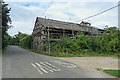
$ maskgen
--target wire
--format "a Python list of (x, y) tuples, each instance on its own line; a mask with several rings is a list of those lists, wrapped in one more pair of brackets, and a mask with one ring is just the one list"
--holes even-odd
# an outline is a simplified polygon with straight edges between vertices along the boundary
[(42, 14), (41, 16), (43, 16), (48, 9), (50, 7), (54, 0), (52, 0), (48, 7), (47, 9), (46, 7), (46, 9)]
[(76, 21), (77, 22), (88, 19), (99, 15), (106, 12), (119, 6), (120, 6), (120, 4), (119, 4), (115, 6), (106, 10), (96, 14), (83, 19)]

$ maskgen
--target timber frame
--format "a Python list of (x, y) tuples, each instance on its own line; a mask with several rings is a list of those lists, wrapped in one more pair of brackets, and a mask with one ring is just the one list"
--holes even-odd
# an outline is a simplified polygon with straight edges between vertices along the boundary
[(76, 37), (78, 32), (83, 32), (87, 35), (92, 35), (92, 36), (103, 33), (104, 30), (98, 28), (90, 25), (91, 26), (78, 24), (76, 23), (67, 22), (59, 21), (50, 19), (40, 18), (42, 17), (37, 17), (35, 23), (34, 30), (33, 28), (33, 33), (32, 33), (34, 37), (33, 46), (33, 48), (38, 50), (43, 49), (42, 46), (48, 42), (51, 43), (49, 42), (54, 42), (59, 41), (60, 38), (65, 37), (69, 37), (74, 38)]

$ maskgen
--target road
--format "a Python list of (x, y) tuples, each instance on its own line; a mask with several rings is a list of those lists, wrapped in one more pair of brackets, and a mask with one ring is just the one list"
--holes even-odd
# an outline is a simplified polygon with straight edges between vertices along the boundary
[(0, 50), (0, 80), (2, 79), (2, 50)]
[(62, 59), (58, 59), (54, 57), (48, 56), (43, 55), (34, 53), (23, 49), (16, 46), (8, 46), (8, 47), (2, 56), (2, 77), (5, 78), (110, 78), (109, 76), (105, 76), (98, 74), (97, 73), (88, 71), (75, 64), (61, 60)]

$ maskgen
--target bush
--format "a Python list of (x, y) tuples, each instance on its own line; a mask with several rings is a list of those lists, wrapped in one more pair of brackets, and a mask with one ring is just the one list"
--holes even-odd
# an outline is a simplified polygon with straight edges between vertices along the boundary
[(31, 46), (31, 42), (33, 41), (33, 36), (32, 35), (29, 35), (25, 36), (25, 37), (21, 39), (19, 44), (22, 46), (29, 48), (31, 48), (32, 44)]
[[(110, 27), (112, 28), (105, 29), (104, 33), (100, 35), (97, 35), (97, 37), (92, 37), (87, 35), (81, 34), (75, 39), (72, 39), (68, 37), (61, 38), (59, 42), (52, 42), (51, 45), (51, 51), (54, 52), (65, 54), (84, 54), (97, 53), (97, 55), (102, 54), (115, 54), (119, 52), (120, 50), (120, 34), (119, 36), (120, 31), (118, 31), (116, 27)], [(45, 46), (48, 50), (48, 44), (47, 44)]]

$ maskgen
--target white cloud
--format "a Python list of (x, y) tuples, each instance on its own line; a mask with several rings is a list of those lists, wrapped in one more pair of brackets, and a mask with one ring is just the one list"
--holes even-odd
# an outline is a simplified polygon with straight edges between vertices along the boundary
[[(95, 14), (111, 7), (115, 5), (117, 3), (102, 3), (104, 4), (100, 3), (101, 4), (97, 3), (89, 3), (83, 2), (79, 3), (75, 2), (74, 3), (62, 2), (56, 3), (58, 2), (54, 2), (47, 11), (42, 17), (46, 16), (48, 18), (57, 20), (66, 21), (70, 21), (70, 17), (73, 23), (74, 22)], [(14, 3), (9, 3), (11, 8), (12, 8), (11, 14), (12, 22), (13, 20), (13, 25), (14, 27), (8, 31), (10, 35), (14, 35), (15, 34), (19, 31), (29, 34), (31, 34), (34, 27), (35, 18), (38, 16), (42, 16), (41, 15), (45, 9), (49, 4), (50, 3), (39, 3), (43, 5), (33, 5), (31, 4), (30, 6), (26, 6), (16, 3), (18, 4)], [(100, 28), (104, 28), (105, 25), (112, 26), (117, 26), (118, 22), (116, 21), (118, 21), (117, 16), (118, 18), (117, 14), (118, 15), (117, 9), (114, 9), (110, 11), (103, 14), (87, 20), (87, 21), (91, 22), (93, 26), (98, 26)], [(28, 2), (27, 4), (29, 4)], [(78, 23), (80, 23), (79, 21)], [(69, 13), (71, 14), (68, 14)]]
[[(120, 0), (55, 0), (55, 2), (118, 2)], [(51, 2), (51, 0), (4, 0), (7, 2)]]
[[(94, 8), (90, 8), (92, 7), (87, 5), (89, 4), (93, 4), (91, 3), (80, 3), (82, 4), (70, 3), (66, 4), (66, 5), (62, 3), (58, 3), (60, 4), (55, 4), (51, 6), (53, 7), (50, 7), (46, 15), (50, 17), (54, 17), (54, 19), (62, 20), (67, 21), (69, 21), (70, 17), (71, 17), (72, 21), (74, 22), (78, 20), (80, 20), (95, 14), (102, 11), (107, 9), (111, 7), (108, 6), (108, 8), (105, 4), (105, 2), (104, 5), (102, 5), (101, 6), (103, 7), (98, 6), (94, 6)], [(117, 19), (118, 15), (117, 17), (118, 12), (117, 9), (114, 9), (110, 11), (100, 15), (93, 18), (88, 19), (87, 21), (90, 21), (93, 25), (94, 26), (98, 26), (100, 28), (104, 28), (103, 25), (108, 25), (113, 26), (113, 25), (117, 26)], [(63, 13), (66, 12), (76, 15), (75, 16), (71, 16), (66, 14)], [(113, 5), (110, 6), (113, 6), (117, 3), (108, 3)], [(105, 5), (106, 7), (104, 9), (104, 6)], [(83, 4), (85, 5), (80, 5)], [(78, 23), (80, 23), (79, 21)]]
[(25, 7), (23, 8), (31, 11), (34, 11), (39, 10), (39, 7), (29, 6), (31, 7)]
[(11, 8), (11, 13), (10, 13), (12, 20), (12, 24), (14, 27), (9, 30), (8, 31), (9, 34), (13, 36), (15, 34), (19, 31), (29, 34), (33, 33), (32, 32), (33, 27), (34, 29), (34, 24), (36, 17), (40, 15), (43, 9), (42, 9), (38, 6), (39, 7), (35, 6), (28, 6), (30, 7), (23, 6), (13, 3), (8, 3), (11, 5), (9, 5), (12, 9)]

